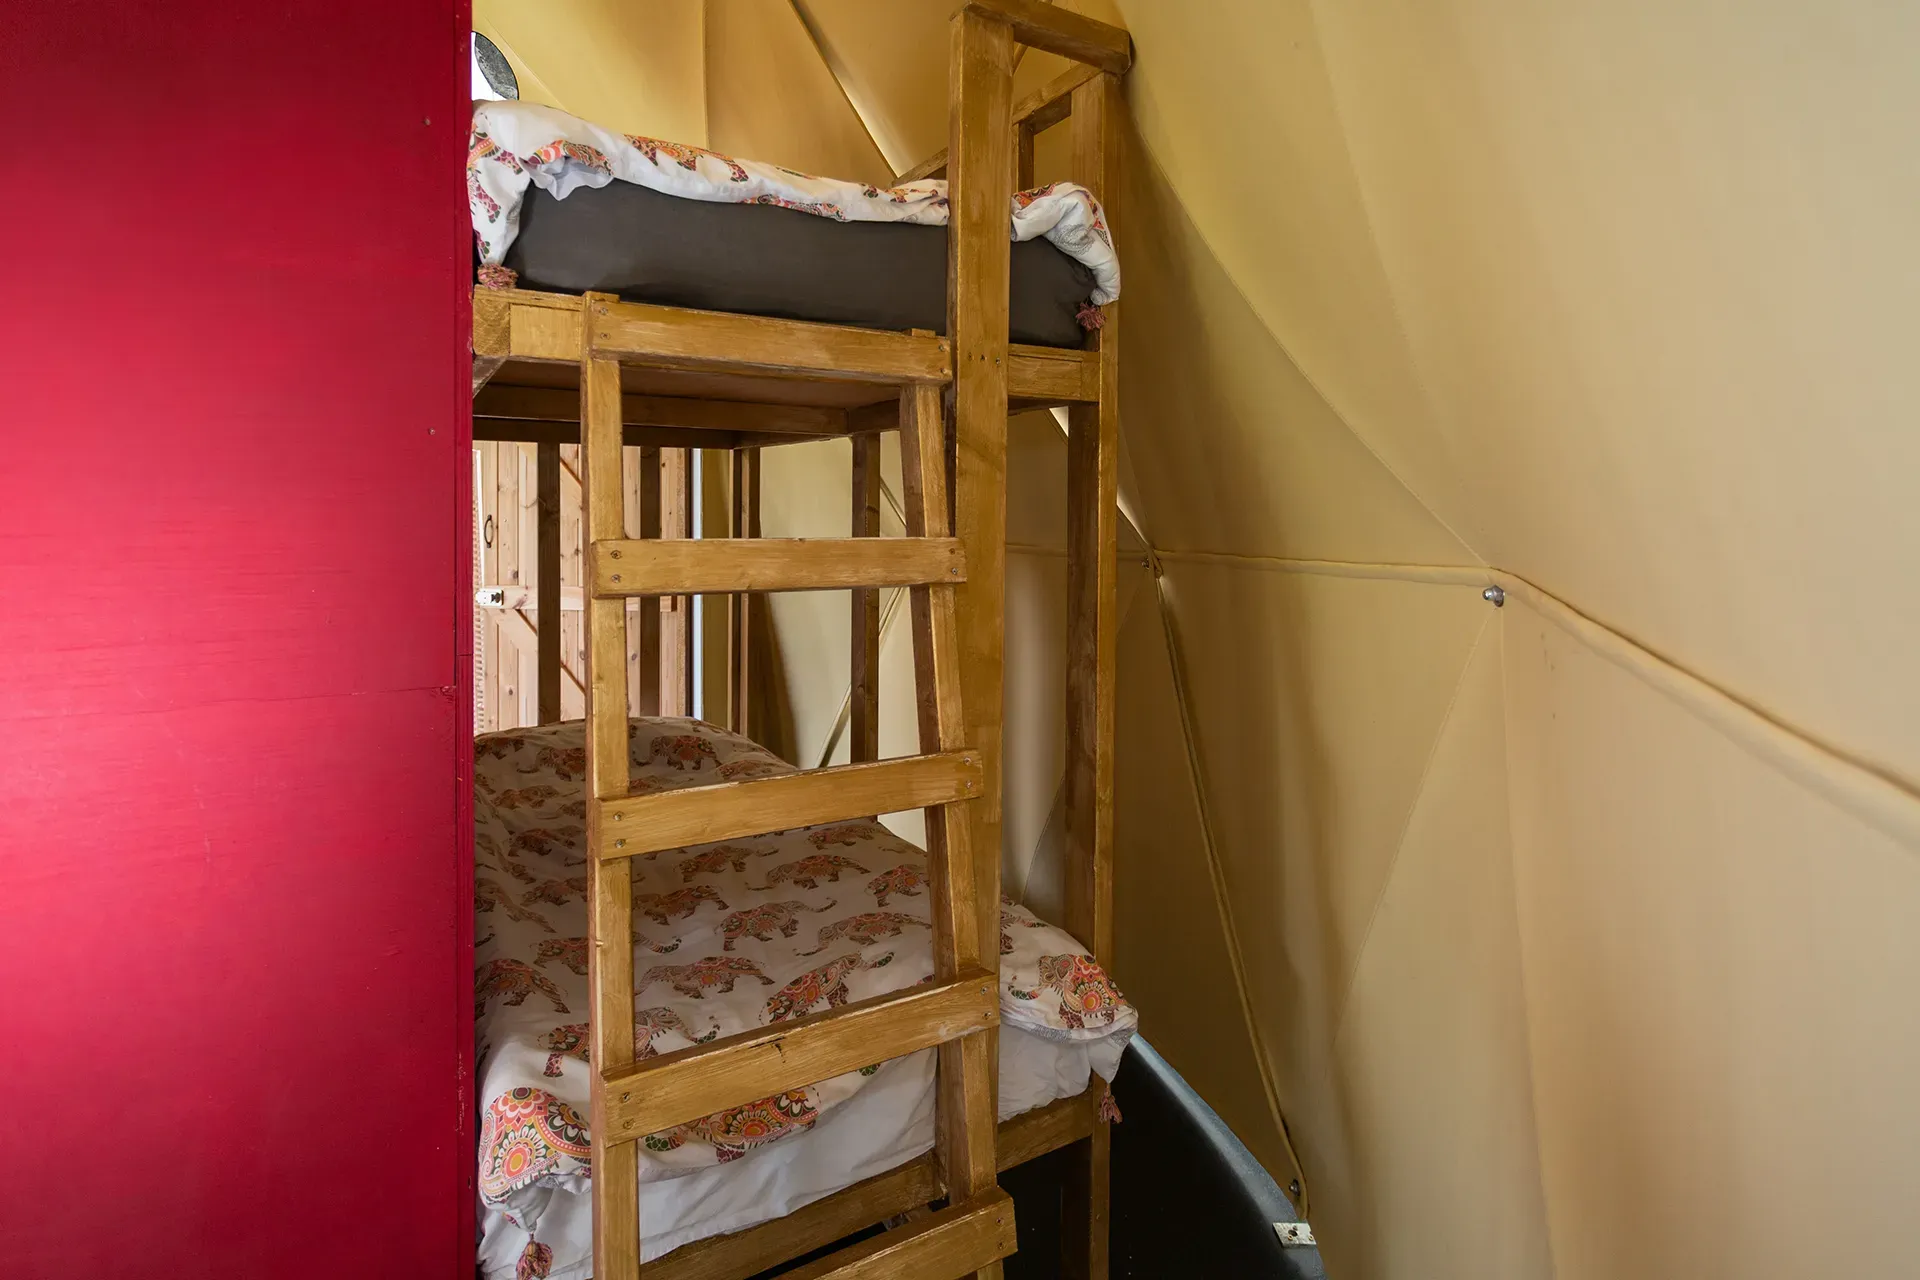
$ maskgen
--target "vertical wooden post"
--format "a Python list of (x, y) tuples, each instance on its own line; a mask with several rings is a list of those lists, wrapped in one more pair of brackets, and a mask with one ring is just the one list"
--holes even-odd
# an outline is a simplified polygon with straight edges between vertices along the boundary
[[(1065, 788), (1065, 925), (1105, 967), (1113, 964), (1113, 781), (1116, 614), (1119, 308), (1111, 303), (1104, 310), (1104, 326), (1090, 334), (1089, 345), (1100, 352), (1099, 402), (1073, 405), (1069, 415), (1068, 484), (1068, 651), (1066, 705), (1067, 749)], [(1091, 1138), (1073, 1146), (1064, 1202), (1062, 1275), (1071, 1280), (1107, 1280), (1110, 1129), (1097, 1122)], [(1075, 179), (1088, 186), (1102, 203), (1110, 229), (1117, 219), (1119, 88), (1116, 77), (1104, 73), (1074, 90), (1071, 119)]]
[[(753, 737), (751, 684), (752, 680), (752, 594), (737, 593), (729, 597), (729, 728), (746, 737)], [(760, 454), (757, 448), (733, 450), (731, 457), (731, 536), (738, 538), (760, 537)]]
[[(498, 442), (486, 441), (475, 444), (480, 460), (478, 516), (480, 523), (479, 584), (500, 584), (498, 450)], [(480, 609), (480, 692), (481, 717), (475, 728), (480, 732), (490, 732), (503, 727), (500, 709), (500, 667), (504, 648), (499, 637), (500, 624), (493, 609)]]
[(560, 445), (554, 441), (537, 444), (537, 539), (536, 602), (538, 716), (540, 724), (557, 723), (561, 718), (561, 664), (562, 660), (560, 506)]
[[(936, 1153), (950, 1200), (957, 1204), (995, 1186), (997, 1114), (994, 1078), (997, 1037), (990, 1030), (939, 1045), (937, 1056)], [(971, 863), (998, 854), (975, 846), (969, 812), (987, 802), (976, 800), (926, 809), (928, 859), (933, 871), (933, 915), (935, 979), (949, 980), (964, 970), (997, 963), (998, 915), (996, 897), (993, 930), (983, 932), (973, 893), (978, 882)], [(955, 586), (911, 588), (917, 705), (922, 753), (966, 748)], [(907, 499), (907, 530), (910, 536), (940, 536), (946, 532), (945, 456), (940, 387), (924, 383), (903, 390), (900, 415), (903, 482)], [(975, 1275), (997, 1278), (1003, 1270), (998, 1262)]]
[(964, 546), (968, 577), (957, 602), (966, 722), (973, 745), (981, 752), (984, 780), (982, 800), (969, 805), (982, 932), (997, 937), (1001, 843), (1006, 501), (1007, 389), (1012, 143), (1010, 91), (1013, 42), (1009, 26), (964, 8), (951, 19), (949, 178), (951, 206), (949, 237), (948, 332), (952, 341), (955, 448), (955, 534)]
[[(851, 667), (849, 732), (849, 760), (855, 763), (879, 759), (879, 711), (880, 592), (876, 587), (852, 588)], [(852, 435), (852, 537), (878, 537), (880, 532), (880, 437), (875, 434)]]
[(1035, 133), (1030, 124), (1023, 122), (1015, 126), (1014, 155), (1014, 187), (1016, 191), (1031, 190), (1035, 185)]
[[(664, 716), (688, 716), (692, 714), (692, 657), (691, 596), (672, 594), (658, 599), (660, 638), (659, 713)], [(681, 539), (692, 537), (692, 479), (691, 450), (684, 448), (659, 449), (659, 484), (660, 508), (658, 537)]]
[[(978, 937), (997, 939), (1000, 891), (1004, 648), (1008, 327), (1009, 319), (1010, 218), (1013, 172), (1011, 115), (1012, 33), (1006, 25), (964, 8), (951, 18), (950, 92), (948, 333), (953, 351), (953, 530), (966, 554), (967, 582), (952, 592), (964, 720), (971, 743), (980, 753), (984, 773), (982, 797), (964, 806)], [(952, 1196), (994, 1180), (998, 1034), (990, 1030), (943, 1049), (938, 1129), (947, 1136), (942, 1157)], [(934, 456), (931, 399), (915, 390), (912, 413), (920, 475), (928, 481)], [(997, 1262), (976, 1274), (983, 1280), (998, 1280), (1004, 1268)], [(940, 505), (923, 489), (922, 520)], [(986, 1096), (980, 1106), (958, 1105), (977, 1089)], [(927, 671), (916, 671), (924, 692)], [(978, 1170), (983, 1144), (986, 1169)]]
[[(631, 863), (623, 858), (604, 861), (596, 856), (607, 836), (597, 828), (599, 806), (589, 806), (589, 982), (592, 1002), (590, 1052), (592, 1068), (592, 1202), (594, 1274), (600, 1280), (638, 1280), (640, 1258), (637, 1144), (606, 1142), (611, 1123), (606, 1114), (603, 1077), (634, 1062)], [(587, 631), (587, 735), (586, 786), (589, 795), (604, 799), (626, 795), (630, 785), (626, 683), (626, 610), (624, 600), (589, 596), (584, 601)], [(620, 365), (593, 355), (594, 309), (605, 305), (604, 295), (588, 295), (584, 303), (581, 396), (583, 499), (587, 543), (624, 537), (621, 453), (623, 437)]]
[[(640, 628), (638, 670), (640, 685), (637, 702), (642, 716), (664, 715), (661, 677), (663, 644), (661, 601), (642, 599), (636, 612)], [(643, 445), (640, 449), (640, 482), (641, 510), (637, 537), (644, 539), (662, 537), (662, 479), (661, 448)]]

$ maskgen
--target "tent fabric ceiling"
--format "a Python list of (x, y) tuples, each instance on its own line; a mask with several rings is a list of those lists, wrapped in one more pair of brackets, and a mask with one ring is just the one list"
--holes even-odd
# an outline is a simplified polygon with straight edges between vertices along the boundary
[[(1122, 500), (1152, 552), (1124, 556), (1117, 969), (1155, 1040), (1284, 1183), (1302, 1176), (1332, 1273), (1345, 1277), (1892, 1274), (1906, 1268), (1905, 1206), (1920, 1189), (1920, 1106), (1910, 1096), (1920, 1037), (1899, 983), (1919, 966), (1920, 694), (1915, 502), (1920, 368), (1902, 348), (1920, 290), (1910, 229), (1920, 205), (1920, 161), (1905, 141), (1920, 13), (1854, 0), (1824, 6), (1408, 0), (1360, 6), (1312, 0), (1077, 0), (1069, 6), (1129, 25), (1137, 46), (1120, 212), (1127, 265)], [(475, 24), (506, 51), (530, 99), (793, 166), (879, 180), (945, 145), (946, 0), (656, 0), (529, 6), (479, 0)], [(1058, 428), (1015, 424), (1009, 647), (1033, 705), (1057, 685)], [(1057, 891), (1057, 715), (1010, 715), (1007, 882), (1040, 903)], [(847, 611), (837, 595), (783, 601), (779, 635), (802, 752), (829, 741), (843, 696)], [(845, 532), (846, 450), (808, 445), (769, 463), (767, 532)], [(904, 630), (883, 649), (883, 751), (912, 745)], [(1063, 176), (1059, 134), (1040, 139), (1040, 176)], [(1783, 1203), (1827, 1230), (1772, 1231)], [(1060, 68), (1029, 54), (1016, 93)], [(1479, 598), (1489, 581), (1512, 589), (1501, 612)]]

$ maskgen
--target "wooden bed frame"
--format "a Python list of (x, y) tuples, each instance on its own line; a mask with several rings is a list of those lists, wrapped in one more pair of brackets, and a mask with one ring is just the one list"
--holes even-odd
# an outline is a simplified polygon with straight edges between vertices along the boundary
[[(1080, 1280), (1107, 1276), (1108, 1130), (1097, 1116), (1103, 1085), (995, 1127), (998, 934), (1007, 414), (1064, 405), (1069, 417), (1069, 638), (1067, 700), (1067, 929), (1112, 964), (1112, 806), (1117, 444), (1117, 306), (1081, 351), (1008, 344), (1009, 207), (1014, 186), (1031, 187), (1034, 133), (1070, 120), (1075, 177), (1115, 212), (1119, 78), (1132, 62), (1127, 33), (1034, 0), (970, 0), (952, 18), (950, 150), (902, 176), (951, 175), (948, 336), (859, 329), (515, 290), (474, 291), (474, 438), (537, 444), (541, 549), (537, 591), (540, 719), (560, 718), (559, 445), (581, 442), (587, 695), (593, 1096), (594, 1275), (605, 1280), (737, 1280), (903, 1214), (909, 1221), (792, 1273), (800, 1280), (997, 1276), (1015, 1245), (1012, 1201), (997, 1186), (997, 1172), (1064, 1146), (1072, 1151), (1061, 1274)], [(936, 973), (932, 983), (635, 1063), (629, 857), (657, 849), (910, 808), (927, 809)], [(640, 1266), (636, 1142), (644, 1135), (871, 1063), (938, 1045), (937, 1143), (932, 1153), (759, 1227), (694, 1243)], [(852, 764), (637, 797), (627, 795), (627, 600), (659, 598), (640, 612), (644, 707), (687, 714), (687, 597), (727, 593), (731, 727), (748, 733), (750, 592), (853, 588)], [(853, 538), (803, 540), (758, 538), (759, 449), (841, 435), (853, 440)], [(878, 588), (911, 587), (922, 755), (877, 759)], [(683, 502), (651, 486), (683, 486), (690, 448), (732, 450), (732, 538), (691, 539)], [(878, 433), (900, 431), (909, 536), (878, 538)], [(1010, 90), (1016, 44), (1052, 51), (1080, 64), (1019, 105)], [(620, 473), (623, 446), (659, 451), (659, 469), (643, 465), (642, 537), (628, 539)]]

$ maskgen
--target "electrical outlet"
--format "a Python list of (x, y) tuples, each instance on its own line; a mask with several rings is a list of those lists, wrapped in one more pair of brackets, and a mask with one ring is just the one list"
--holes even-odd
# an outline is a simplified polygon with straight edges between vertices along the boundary
[(1314, 1247), (1316, 1242), (1310, 1225), (1305, 1222), (1273, 1223), (1275, 1231), (1284, 1247)]

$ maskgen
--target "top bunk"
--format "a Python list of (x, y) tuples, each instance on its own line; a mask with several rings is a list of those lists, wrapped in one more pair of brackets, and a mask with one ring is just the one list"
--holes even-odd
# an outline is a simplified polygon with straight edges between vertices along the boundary
[[(1102, 383), (1099, 331), (1120, 287), (1120, 268), (1105, 213), (1093, 189), (1065, 181), (1032, 188), (1031, 136), (1070, 117), (1075, 101), (1108, 87), (1132, 55), (1073, 30), (1073, 15), (1022, 0), (973, 0), (1020, 36), (1084, 61), (1022, 101), (998, 107), (1013, 134), (959, 158), (956, 201), (977, 228), (1003, 198), (1008, 238), (999, 265), (1009, 289), (987, 317), (976, 299), (948, 297), (959, 263), (950, 261), (947, 156), (935, 156), (886, 188), (819, 178), (694, 147), (616, 133), (550, 108), (519, 102), (475, 102), (466, 184), (475, 236), (474, 367), (476, 434), (481, 438), (530, 438), (513, 422), (578, 420), (574, 398), (583, 350), (623, 363), (628, 431), (729, 431), (733, 441), (706, 435), (687, 444), (739, 447), (890, 429), (904, 386), (955, 381), (951, 323), (976, 347), (966, 356), (1003, 364), (1009, 411), (1098, 402)], [(742, 415), (700, 402), (760, 408)], [(1037, 9), (1039, 26), (1024, 31), (1026, 10)]]

